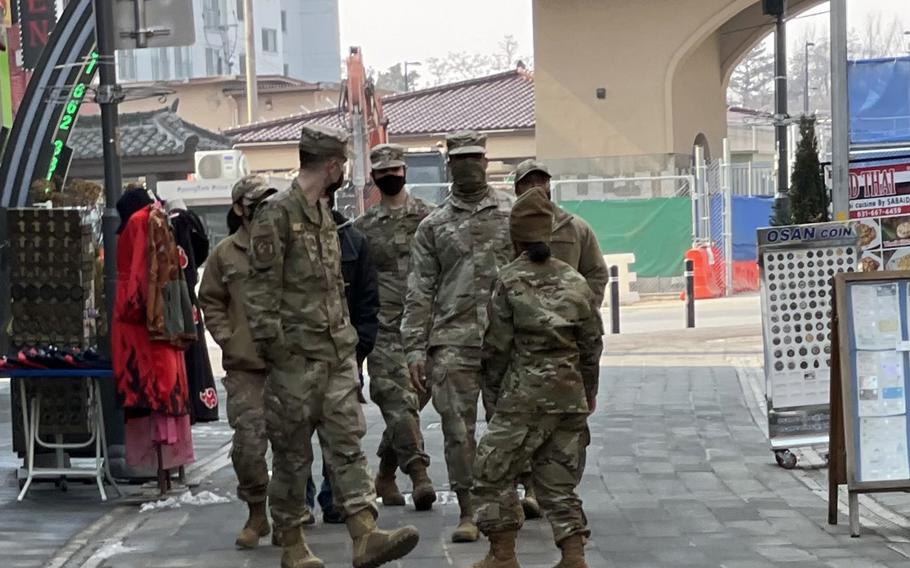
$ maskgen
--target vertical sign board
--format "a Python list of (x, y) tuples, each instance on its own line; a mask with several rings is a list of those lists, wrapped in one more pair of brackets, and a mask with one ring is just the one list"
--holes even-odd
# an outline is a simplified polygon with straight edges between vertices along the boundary
[[(92, 50), (84, 65), (75, 83), (70, 91), (68, 99), (48, 147), (43, 151), (38, 164), (48, 164), (45, 178), (48, 182), (58, 173), (65, 174), (69, 164), (70, 151), (66, 161), (60, 159), (68, 150), (66, 143), (78, 116), (79, 109), (97, 69), (99, 56), (97, 50)], [(62, 171), (57, 171), (63, 165)]]
[(836, 282), (838, 325), (838, 349), (847, 477), (852, 535), (859, 535), (856, 494), (868, 491), (910, 490), (910, 421), (908, 415), (910, 398), (910, 271), (838, 275)]
[(782, 466), (791, 467), (796, 463), (782, 464), (782, 455), (790, 448), (827, 442), (830, 419), (829, 401), (831, 290), (834, 274), (855, 271), (858, 257), (857, 234), (852, 224), (843, 222), (758, 229), (758, 236), (767, 408), (771, 447)]
[(47, 43), (56, 21), (56, 0), (20, 0), (19, 13), (23, 59), (23, 68), (28, 69), (34, 69), (37, 64), (42, 51)]
[(855, 163), (851, 165), (849, 176), (849, 208), (850, 218), (860, 220), (857, 227), (862, 253), (860, 264), (861, 270), (865, 272), (881, 270), (910, 270), (910, 157), (871, 163)]

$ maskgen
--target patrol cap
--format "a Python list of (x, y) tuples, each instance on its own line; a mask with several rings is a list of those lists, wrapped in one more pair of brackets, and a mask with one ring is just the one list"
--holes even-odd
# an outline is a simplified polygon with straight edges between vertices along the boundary
[(321, 125), (303, 125), (299, 143), (299, 150), (315, 156), (340, 157), (347, 157), (348, 153), (348, 145), (350, 137), (347, 133), (342, 130)]
[(515, 201), (510, 214), (510, 233), (513, 241), (526, 243), (537, 242), (549, 243), (551, 239), (553, 220), (553, 205), (542, 187), (535, 187), (525, 193)]
[(470, 130), (463, 130), (450, 133), (446, 136), (446, 141), (447, 151), (449, 156), (478, 154), (485, 155), (486, 151), (486, 135)]
[(379, 144), (372, 148), (370, 156), (372, 170), (382, 170), (396, 168), (405, 166), (404, 156), (406, 149), (402, 146), (395, 144)]
[(246, 175), (235, 183), (232, 189), (231, 195), (232, 203), (237, 203), (242, 201), (242, 205), (247, 205), (257, 202), (269, 194), (271, 189), (265, 178), (259, 175)]
[(514, 183), (516, 184), (531, 173), (534, 172), (540, 172), (544, 174), (550, 179), (551, 176), (546, 165), (533, 159), (528, 159), (521, 162), (517, 167), (514, 176)]

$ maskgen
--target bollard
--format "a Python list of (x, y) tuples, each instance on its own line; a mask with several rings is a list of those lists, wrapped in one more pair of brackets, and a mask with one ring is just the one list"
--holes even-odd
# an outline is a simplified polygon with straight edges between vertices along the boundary
[(688, 258), (685, 262), (685, 270), (684, 274), (686, 286), (686, 328), (695, 328), (695, 303), (694, 292), (694, 261)]
[(619, 267), (614, 265), (609, 268), (610, 302), (611, 316), (611, 334), (620, 334), (619, 307)]

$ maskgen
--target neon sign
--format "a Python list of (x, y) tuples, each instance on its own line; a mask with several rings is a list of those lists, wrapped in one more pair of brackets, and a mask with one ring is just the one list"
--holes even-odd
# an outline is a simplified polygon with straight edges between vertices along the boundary
[(65, 145), (77, 116), (88, 86), (91, 81), (97, 67), (99, 55), (97, 51), (93, 50), (77, 82), (72, 89), (63, 114), (60, 119), (55, 135), (51, 143), (52, 147), (51, 158), (45, 180), (50, 181), (56, 172), (60, 164), (60, 158), (64, 151)]

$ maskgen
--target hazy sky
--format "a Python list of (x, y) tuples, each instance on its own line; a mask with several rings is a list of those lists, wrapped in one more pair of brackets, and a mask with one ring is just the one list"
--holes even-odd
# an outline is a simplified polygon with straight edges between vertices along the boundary
[[(488, 54), (496, 51), (498, 42), (507, 34), (513, 35), (519, 43), (519, 54), (531, 54), (533, 50), (532, 11), (531, 0), (453, 0), (444, 3), (434, 0), (339, 0), (342, 54), (346, 54), (348, 46), (357, 45), (362, 46), (366, 66), (381, 70), (403, 61), (422, 61), (432, 57), (441, 57), (450, 51), (468, 51)], [(910, 0), (848, 0), (849, 19), (853, 25), (873, 12), (880, 11), (889, 16), (901, 18), (905, 29), (910, 29)], [(828, 13), (794, 20), (790, 33), (795, 37), (803, 26), (827, 26)], [(827, 12), (827, 5), (821, 5), (810, 13)]]

